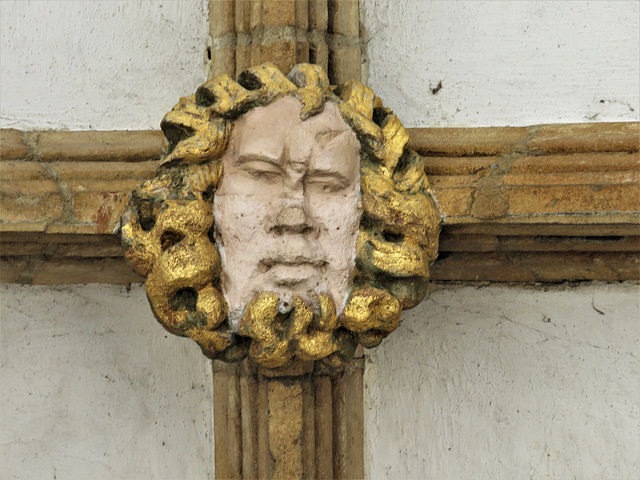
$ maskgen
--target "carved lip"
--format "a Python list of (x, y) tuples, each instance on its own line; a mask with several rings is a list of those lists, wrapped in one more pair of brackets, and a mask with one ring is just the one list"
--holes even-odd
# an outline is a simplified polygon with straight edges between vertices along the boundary
[(309, 266), (320, 270), (324, 273), (326, 271), (327, 261), (320, 259), (316, 259), (310, 258), (304, 255), (276, 255), (260, 260), (259, 269), (262, 273), (266, 273), (274, 267), (278, 266), (291, 267), (307, 267), (302, 270), (307, 270)]

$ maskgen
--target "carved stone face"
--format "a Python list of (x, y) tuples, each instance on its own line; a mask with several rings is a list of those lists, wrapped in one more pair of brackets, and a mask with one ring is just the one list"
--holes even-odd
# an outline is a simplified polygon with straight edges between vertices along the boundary
[(274, 64), (265, 64), (242, 71), (236, 81), (224, 73), (208, 81), (166, 114), (161, 125), (167, 141), (167, 153), (159, 173), (134, 191), (121, 220), (122, 242), (135, 269), (146, 277), (146, 291), (156, 317), (168, 331), (195, 340), (207, 356), (233, 362), (247, 357), (267, 368), (277, 368), (293, 360), (320, 361), (333, 367), (352, 359), (358, 344), (371, 349), (397, 328), (402, 310), (414, 307), (424, 298), (430, 263), (437, 255), (440, 217), (426, 177), (424, 159), (407, 147), (409, 133), (370, 88), (355, 80), (333, 88), (325, 72), (318, 65), (298, 64), (285, 76)]
[(354, 269), (355, 248), (361, 214), (359, 153), (360, 145), (354, 133), (343, 120), (335, 103), (326, 102), (323, 113), (301, 120), (301, 103), (294, 97), (286, 96), (267, 106), (255, 108), (235, 122), (229, 147), (223, 158), (223, 177), (214, 198), (215, 230), (223, 265), (221, 281), (233, 325), (244, 307), (258, 291), (275, 292), (283, 302), (290, 302), (294, 296), (312, 298), (325, 292), (332, 296), (339, 311), (343, 308)]

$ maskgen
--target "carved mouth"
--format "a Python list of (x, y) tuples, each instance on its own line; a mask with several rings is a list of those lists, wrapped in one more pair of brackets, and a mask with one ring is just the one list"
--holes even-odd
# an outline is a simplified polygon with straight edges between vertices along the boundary
[(311, 259), (305, 256), (299, 255), (297, 256), (277, 256), (266, 258), (260, 261), (260, 264), (265, 267), (267, 271), (276, 265), (285, 265), (290, 266), (309, 265), (321, 269), (327, 265), (326, 260), (321, 260)]
[(266, 258), (260, 261), (258, 268), (261, 273), (266, 273), (272, 270), (277, 270), (278, 276), (284, 276), (281, 280), (285, 284), (294, 284), (303, 281), (313, 275), (315, 271), (320, 270), (323, 274), (326, 273), (328, 263), (324, 260), (312, 259), (302, 255), (292, 256), (286, 256), (281, 255)]

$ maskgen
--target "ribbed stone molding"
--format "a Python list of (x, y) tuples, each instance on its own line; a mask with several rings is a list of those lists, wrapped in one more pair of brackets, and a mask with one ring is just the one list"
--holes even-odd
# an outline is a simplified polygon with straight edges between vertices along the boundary
[[(410, 146), (427, 158), (426, 170), (445, 219), (438, 259), (431, 269), (432, 280), (456, 281), (554, 282), (570, 280), (640, 280), (640, 158), (639, 154), (640, 132), (639, 123), (597, 123), (483, 128), (411, 128)], [(48, 284), (87, 283), (91, 282), (124, 284), (143, 281), (125, 262), (115, 231), (129, 191), (155, 173), (161, 153), (161, 132), (24, 132), (0, 129), (0, 280), (5, 283)]]
[(316, 363), (298, 363), (288, 368), (271, 370), (258, 367), (246, 360), (240, 364), (227, 364), (217, 361), (213, 362), (216, 478), (231, 479), (276, 479), (293, 478), (316, 479), (360, 479), (364, 477), (363, 453), (363, 357), (351, 362), (341, 369), (328, 369)]
[(332, 83), (337, 85), (348, 80), (359, 80), (361, 76), (361, 60), (362, 42), (360, 36), (358, 0), (210, 0), (210, 38), (211, 76), (226, 73), (233, 77), (246, 68), (268, 62), (274, 63), (284, 72), (288, 72), (296, 63), (314, 63), (323, 67)]

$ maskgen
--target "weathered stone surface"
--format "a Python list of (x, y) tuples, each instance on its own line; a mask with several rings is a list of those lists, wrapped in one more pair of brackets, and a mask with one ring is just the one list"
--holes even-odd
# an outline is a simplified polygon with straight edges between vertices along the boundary
[(0, 185), (0, 192), (4, 195), (27, 195), (34, 196), (52, 193), (58, 191), (58, 187), (55, 181), (44, 178), (34, 180), (18, 180), (6, 181), (6, 178)]
[(510, 173), (565, 173), (574, 172), (578, 173), (593, 172), (635, 172), (640, 171), (640, 155), (629, 152), (618, 152), (613, 150), (599, 153), (553, 154), (536, 157), (536, 162), (531, 161), (530, 157), (524, 156), (515, 159), (511, 165)]
[(105, 164), (100, 162), (55, 162), (49, 163), (0, 161), (0, 171), (3, 181), (0, 186), (2, 211), (0, 218), (0, 229), (18, 231), (22, 228), (20, 224), (32, 224), (36, 222), (48, 222), (41, 230), (56, 231), (78, 232), (78, 228), (95, 233), (113, 233), (123, 209), (123, 205), (132, 189), (141, 182), (153, 175), (158, 164), (156, 161), (140, 162), (109, 162), (109, 168), (104, 168)]
[(451, 220), (443, 232), (454, 234), (520, 235), (535, 235), (543, 237), (550, 237), (548, 241), (553, 241), (559, 236), (591, 236), (614, 237), (630, 235), (635, 236), (640, 235), (640, 225), (637, 220), (637, 215), (627, 215), (623, 214), (611, 216), (600, 223), (589, 223), (593, 216), (589, 214), (558, 215), (558, 223), (536, 223), (534, 217), (521, 221), (515, 220), (511, 222), (506, 221), (496, 222), (467, 222), (463, 219), (459, 219), (459, 223)]
[(548, 153), (569, 153), (592, 152), (624, 151), (637, 152), (640, 135), (640, 125), (636, 123), (601, 123), (593, 124), (545, 125), (536, 130), (534, 135), (527, 143), (528, 148), (534, 151), (538, 150)]
[(554, 124), (526, 127), (441, 128), (420, 128), (408, 129), (411, 134), (410, 146), (425, 156), (438, 155), (458, 157), (497, 155), (509, 153), (550, 154), (567, 153), (620, 152), (638, 152), (640, 133), (640, 124), (632, 122), (611, 123), (569, 124)]
[(25, 159), (30, 153), (29, 149), (22, 139), (22, 134), (19, 130), (11, 129), (0, 129), (0, 160), (16, 160)]
[(281, 71), (289, 71), (295, 64), (299, 63), (297, 57), (298, 49), (298, 45), (294, 40), (289, 41), (285, 40), (253, 45), (251, 59), (253, 65), (267, 62), (271, 62), (276, 64)]
[[(555, 282), (571, 280), (596, 280), (611, 281), (640, 280), (640, 256), (636, 242), (628, 244), (621, 242), (620, 249), (615, 251), (614, 242), (603, 240), (601, 246), (587, 242), (584, 248), (577, 242), (572, 242), (570, 236), (564, 247), (554, 252), (543, 243), (539, 250), (535, 245), (528, 245), (505, 247), (502, 253), (497, 253), (484, 244), (474, 245), (471, 240), (463, 240), (456, 247), (447, 242), (440, 257), (431, 268), (431, 280), (436, 281), (460, 281), (471, 282), (482, 281), (505, 282)], [(123, 257), (115, 257), (117, 246), (100, 248), (84, 245), (78, 246), (66, 245), (53, 250), (55, 262), (46, 263), (47, 275), (33, 278), (26, 283), (55, 285), (89, 283), (109, 283), (123, 285), (142, 282), (145, 278), (135, 273)], [(35, 263), (43, 265), (38, 255), (28, 257), (14, 244), (9, 244), (6, 254), (4, 245), (0, 245), (0, 283), (19, 283), (20, 273)], [(107, 262), (97, 262), (101, 269), (96, 269), (96, 258), (111, 259)], [(37, 247), (29, 246), (27, 252), (36, 251)]]
[(529, 130), (524, 127), (494, 127), (490, 128), (409, 128), (410, 136), (409, 145), (422, 155), (429, 157), (433, 155), (443, 155), (457, 157), (493, 156), (513, 152), (518, 145), (522, 144), (530, 134)]
[(323, 36), (319, 35), (311, 35), (309, 47), (309, 62), (314, 63), (320, 65), (323, 69), (328, 70), (328, 66), (329, 50), (326, 40)]
[(290, 364), (283, 367), (271, 368), (257, 367), (257, 373), (267, 378), (279, 377), (300, 376), (310, 374), (314, 371), (314, 363), (296, 360)]
[(326, 32), (328, 24), (328, 9), (327, 0), (309, 0), (309, 26), (310, 30), (320, 32)]
[(286, 383), (276, 380), (272, 380), (267, 383), (269, 418), (269, 450), (274, 463), (273, 469), (269, 477), (275, 479), (295, 479), (304, 478), (303, 457), (303, 389), (300, 381), (286, 382)]
[(361, 47), (358, 45), (354, 46), (344, 45), (340, 45), (331, 48), (329, 56), (329, 75), (331, 79), (337, 83), (341, 83), (350, 79), (359, 79), (361, 76)]
[[(640, 170), (640, 156), (632, 152), (621, 152), (612, 151), (599, 153), (553, 154), (536, 156), (534, 161), (531, 155), (519, 155), (509, 161), (509, 170), (510, 174), (523, 173), (547, 174), (554, 173), (612, 172), (623, 171), (631, 172)], [(488, 173), (493, 169), (497, 169), (500, 165), (501, 158), (497, 156), (458, 157), (442, 156), (428, 156), (425, 162), (425, 170), (431, 179), (440, 176), (453, 179), (457, 176), (475, 176)]]
[[(625, 124), (591, 124), (577, 130), (564, 126), (537, 127), (546, 137), (560, 139), (572, 132), (581, 132), (578, 140), (565, 137), (564, 142), (582, 153), (529, 154), (522, 129), (413, 129), (410, 143), (433, 156), (426, 157), (426, 170), (445, 218), (445, 226), (440, 260), (433, 267), (432, 278), (446, 280), (471, 280), (478, 278), (496, 281), (542, 281), (571, 280), (573, 275), (589, 279), (639, 279), (640, 273), (620, 253), (631, 254), (638, 251), (636, 237), (640, 236), (637, 172), (640, 166), (640, 157), (637, 152), (638, 138), (633, 125), (622, 128)], [(132, 161), (123, 157), (117, 162), (68, 161), (64, 162), (0, 161), (1, 188), (3, 193), (0, 214), (0, 251), (7, 241), (7, 255), (20, 255), (15, 242), (34, 242), (53, 245), (75, 243), (76, 238), (85, 245), (77, 254), (86, 258), (102, 258), (112, 254), (118, 243), (114, 238), (108, 247), (99, 231), (110, 234), (116, 226), (119, 216), (118, 209), (133, 183), (139, 183), (153, 175), (158, 161)], [(508, 208), (503, 217), (474, 217), (471, 213), (476, 201), (475, 213), (483, 213), (477, 205), (477, 189), (497, 189)], [(589, 148), (602, 148), (590, 142), (589, 127), (601, 138), (608, 132), (619, 140), (609, 142), (611, 150), (590, 152)], [(86, 278), (84, 274), (62, 271), (43, 280), (59, 283), (72, 283)], [(542, 252), (559, 252), (553, 259), (556, 268), (538, 268), (536, 277), (529, 272), (543, 259)], [(614, 274), (602, 262), (594, 266), (593, 258), (581, 252), (603, 255), (614, 265)], [(494, 253), (499, 251), (527, 253), (518, 257), (517, 265)], [(16, 268), (12, 267), (1, 278), (6, 282), (17, 281)], [(92, 281), (117, 280), (103, 271), (94, 273)], [(26, 251), (12, 262), (23, 266), (32, 261)], [(70, 248), (53, 249), (55, 256), (72, 254)], [(75, 272), (92, 268), (90, 262), (76, 264)], [(495, 175), (493, 185), (482, 185), (482, 177)], [(121, 132), (116, 144), (124, 144), (131, 133)], [(95, 150), (85, 160), (105, 157), (103, 152)], [(109, 267), (120, 269), (125, 265), (122, 258)], [(123, 277), (140, 281), (140, 277), (130, 271)], [(572, 257), (564, 257), (561, 252), (576, 252)], [(41, 232), (38, 237), (28, 237), (29, 232)], [(551, 133), (555, 127), (559, 133), (554, 137)], [(66, 210), (68, 220), (60, 220)], [(76, 155), (60, 153), (65, 158)]]
[(49, 285), (100, 283), (122, 285), (142, 282), (143, 278), (138, 274), (121, 258), (104, 257), (100, 258), (64, 257), (35, 256), (0, 256), (0, 283), (15, 283)]
[(29, 266), (31, 262), (27, 257), (21, 256), (0, 256), (0, 283), (20, 283), (22, 274)]
[(210, 0), (209, 3), (209, 9), (212, 13), (209, 18), (210, 37), (214, 38), (226, 34), (235, 32), (235, 4), (239, 2), (230, 1)]
[[(64, 200), (55, 181), (42, 178), (47, 176), (44, 169), (35, 169), (29, 166), (23, 170), (18, 165), (14, 164), (12, 169), (3, 169), (2, 181), (0, 185), (0, 202), (1, 222), (11, 224), (19, 228), (18, 224), (23, 223), (31, 224), (41, 222), (53, 222), (57, 220), (63, 215), (64, 207)], [(31, 178), (27, 180), (19, 179), (13, 179), (11, 173), (16, 172), (16, 178)], [(28, 162), (21, 162), (27, 166)]]
[[(108, 165), (99, 163), (97, 164), (90, 161), (84, 161), (80, 162), (53, 162), (48, 166), (53, 169), (58, 181), (114, 181), (113, 185), (109, 191), (119, 192), (124, 191), (128, 188), (129, 184), (124, 182), (130, 182), (136, 180), (143, 180), (148, 178), (155, 173), (160, 163), (159, 161), (142, 161), (140, 162), (128, 161), (119, 162), (115, 161), (109, 161)], [(91, 190), (91, 188), (82, 187), (81, 191)]]
[(9, 181), (32, 180), (37, 180), (45, 178), (49, 176), (44, 165), (38, 162), (34, 162), (12, 161), (3, 159), (0, 163), (0, 179), (2, 179), (0, 186), (4, 187)]
[(303, 62), (316, 63), (329, 71), (330, 80), (334, 84), (360, 79), (362, 41), (360, 37), (358, 2), (350, 0), (271, 0), (252, 2), (248, 0), (224, 1), (210, 0), (211, 75), (227, 73), (234, 77), (246, 68), (266, 62), (274, 62), (282, 71), (288, 71), (293, 65)]
[(309, 27), (309, 0), (294, 0), (295, 16), (295, 23), (299, 30), (306, 32)]
[(42, 132), (35, 135), (37, 146), (43, 161), (47, 162), (60, 161), (80, 161), (89, 159), (94, 162), (101, 161), (139, 161), (159, 159), (162, 151), (162, 134), (157, 131), (141, 131), (117, 132), (107, 131), (102, 132), (90, 131), (77, 131), (73, 132), (57, 131)]
[(330, 28), (331, 33), (335, 33), (348, 37), (359, 38), (359, 6), (357, 1), (328, 1), (328, 12)]
[(215, 75), (222, 73), (228, 73), (231, 75), (235, 74), (236, 66), (237, 48), (225, 47), (219, 47), (215, 48), (212, 48), (211, 68), (211, 72)]
[(568, 252), (603, 252), (607, 251), (618, 252), (631, 252), (640, 251), (640, 237), (631, 235), (609, 236), (605, 237), (599, 236), (562, 236), (549, 238), (544, 236), (529, 236), (525, 235), (515, 236), (504, 235), (458, 234), (445, 233), (440, 238), (440, 251), (444, 254), (454, 252), (541, 252), (545, 251)]
[[(216, 450), (216, 476), (222, 478), (311, 478), (360, 479), (364, 477), (363, 456), (363, 359), (357, 359), (341, 370), (323, 368), (310, 362), (305, 363), (301, 368), (266, 370), (246, 361), (239, 365), (214, 362), (214, 409)], [(242, 451), (242, 459), (238, 457), (237, 451)], [(242, 425), (241, 431), (232, 425)]]
[(431, 280), (452, 281), (450, 280), (475, 282), (479, 281), (506, 282), (559, 282), (569, 280), (579, 281), (596, 279), (606, 281), (640, 280), (640, 252), (549, 252), (459, 253), (444, 255), (431, 267)]
[[(534, 225), (589, 224), (634, 223), (640, 219), (640, 199), (634, 192), (640, 184), (637, 124), (618, 123), (597, 125), (549, 125), (513, 128), (508, 127), (469, 129), (416, 129), (410, 143), (427, 156), (425, 168), (446, 218), (445, 225), (475, 224), (478, 232), (483, 231), (479, 224), (490, 222), (492, 226), (502, 223)], [(531, 233), (526, 226), (520, 233)], [(590, 127), (593, 131), (593, 137), (588, 134)]]
[[(3, 242), (0, 251), (3, 256), (24, 256), (43, 255), (48, 246), (44, 244), (21, 242)], [(57, 245), (52, 247), (56, 249)]]
[(42, 265), (34, 274), (29, 283), (34, 284), (53, 285), (67, 283), (62, 280), (71, 277), (75, 284), (97, 283), (122, 284), (136, 283), (140, 281), (138, 275), (130, 269), (128, 265), (118, 259), (105, 257), (97, 259), (55, 258), (44, 261)]
[[(236, 32), (241, 33), (245, 33), (249, 31), (250, 27), (251, 5), (250, 1), (246, 0), (239, 0), (234, 2), (235, 4), (235, 15), (234, 19)], [(221, 3), (214, 0), (213, 4), (210, 3), (210, 18), (219, 15), (218, 10), (218, 4)]]
[(296, 26), (296, 0), (262, 0), (261, 24), (266, 27), (281, 26)]
[(112, 192), (99, 191), (99, 192), (81, 193), (75, 194), (75, 205), (74, 216), (76, 222), (88, 224), (95, 227), (97, 234), (111, 233), (115, 233), (119, 224), (121, 214), (124, 209), (128, 199), (128, 195), (122, 192)]

